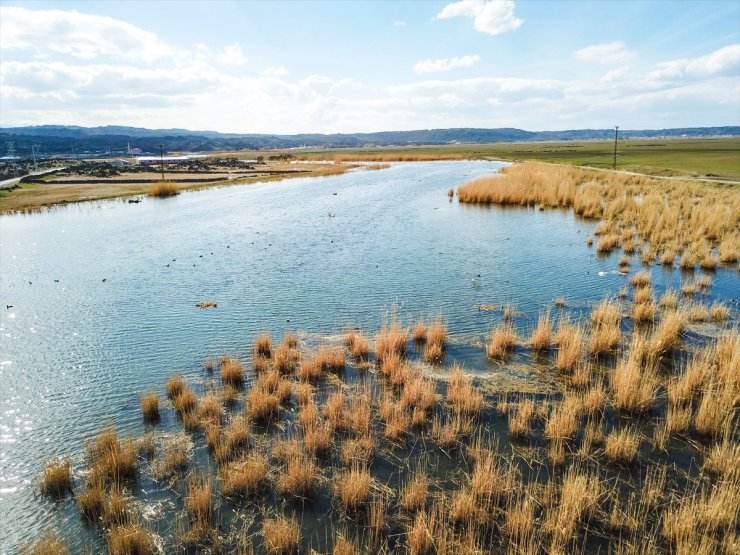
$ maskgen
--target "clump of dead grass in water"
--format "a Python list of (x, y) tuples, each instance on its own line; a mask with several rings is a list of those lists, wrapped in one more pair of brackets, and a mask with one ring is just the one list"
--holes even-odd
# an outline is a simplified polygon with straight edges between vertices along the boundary
[(621, 464), (630, 465), (634, 462), (639, 448), (640, 436), (636, 430), (625, 427), (617, 431), (614, 431), (606, 436), (606, 441), (604, 451), (608, 461)]
[(228, 357), (220, 362), (220, 374), (222, 382), (237, 388), (242, 386), (244, 379), (244, 370), (242, 364), (234, 358)]
[(221, 489), (224, 495), (228, 497), (247, 497), (258, 494), (268, 484), (269, 464), (268, 459), (257, 453), (252, 453), (244, 458), (233, 462), (224, 467), (221, 473)]
[(472, 378), (466, 374), (460, 366), (454, 365), (450, 371), (447, 392), (447, 402), (455, 412), (472, 416), (478, 414), (482, 411), (484, 404), (484, 399), (483, 394), (478, 388), (473, 385)]
[(486, 353), (489, 358), (498, 359), (502, 359), (513, 350), (516, 344), (516, 334), (513, 326), (509, 323), (503, 323), (492, 330), (490, 340), (486, 345)]
[(143, 416), (145, 422), (152, 423), (158, 422), (160, 417), (159, 410), (159, 399), (156, 392), (144, 393), (140, 398), (140, 404)]
[(20, 555), (69, 555), (70, 552), (64, 543), (58, 539), (55, 533), (50, 531), (47, 531), (38, 539), (34, 542), (21, 548)]
[(394, 320), (388, 325), (381, 329), (376, 336), (376, 342), (375, 353), (377, 361), (382, 362), (385, 357), (393, 354), (403, 356), (406, 351), (406, 347), (408, 340), (408, 330), (402, 327), (399, 323)]
[(558, 347), (555, 362), (555, 367), (561, 371), (573, 371), (583, 358), (584, 352), (584, 338), (585, 334), (583, 328), (579, 325), (573, 325), (567, 321), (561, 321), (555, 336), (555, 341)]
[(263, 333), (256, 336), (254, 342), (254, 352), (255, 356), (260, 356), (270, 358), (272, 354), (272, 341), (269, 333)]
[(58, 498), (62, 496), (72, 489), (72, 477), (71, 462), (68, 457), (60, 459), (53, 459), (46, 464), (44, 470), (39, 486), (42, 492), (47, 495)]
[(294, 519), (280, 515), (274, 518), (264, 520), (262, 533), (264, 542), (265, 551), (270, 555), (297, 555), (299, 551), (300, 541), (301, 536), (299, 522)]
[(114, 527), (109, 531), (108, 540), (108, 547), (110, 555), (129, 555), (133, 554), (142, 555), (153, 555), (158, 552), (153, 533), (137, 522), (132, 522), (123, 525)]
[(530, 338), (530, 344), (535, 351), (545, 351), (549, 350), (551, 344), (552, 326), (549, 312), (539, 314), (539, 316), (537, 325)]
[(158, 197), (160, 198), (178, 195), (180, 191), (175, 182), (167, 181), (160, 181), (152, 184), (147, 191), (147, 195), (151, 197)]
[(372, 477), (369, 472), (365, 467), (358, 465), (354, 465), (347, 471), (343, 471), (339, 472), (335, 479), (333, 488), (335, 496), (346, 511), (350, 512), (358, 510), (366, 506), (370, 498), (370, 490), (372, 482)]
[(620, 409), (631, 412), (647, 412), (652, 409), (658, 388), (658, 379), (653, 365), (649, 360), (646, 366), (642, 364), (642, 353), (646, 348), (642, 339), (633, 339), (633, 344), (628, 354), (618, 361), (611, 378), (611, 386), (615, 406)]

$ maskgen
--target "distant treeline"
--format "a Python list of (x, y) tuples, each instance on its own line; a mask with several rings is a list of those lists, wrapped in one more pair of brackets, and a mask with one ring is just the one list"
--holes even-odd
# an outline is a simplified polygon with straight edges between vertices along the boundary
[[(46, 155), (88, 155), (95, 153), (127, 154), (129, 146), (147, 153), (158, 153), (160, 145), (167, 151), (205, 152), (227, 150), (260, 150), (301, 147), (336, 148), (352, 148), (372, 146), (394, 146), (437, 145), (459, 143), (480, 144), (502, 142), (547, 141), (573, 141), (614, 138), (614, 129), (590, 129), (534, 132), (511, 128), (486, 129), (462, 128), (378, 132), (374, 133), (273, 135), (261, 134), (226, 134), (209, 131), (190, 131), (182, 129), (170, 129), (154, 130), (130, 127), (110, 126), (87, 128), (72, 126), (33, 126), (0, 129), (0, 156), (8, 153), (7, 143), (13, 140), (16, 155), (24, 157), (31, 155), (33, 145), (37, 145), (37, 152)], [(740, 135), (740, 127), (736, 126), (640, 130), (620, 130), (620, 138), (669, 137), (673, 138)]]

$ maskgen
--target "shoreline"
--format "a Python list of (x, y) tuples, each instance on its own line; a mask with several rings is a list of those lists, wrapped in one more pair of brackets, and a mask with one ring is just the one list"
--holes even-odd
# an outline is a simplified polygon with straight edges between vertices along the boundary
[[(79, 203), (120, 199), (129, 199), (135, 197), (148, 196), (148, 190), (152, 183), (145, 183), (110, 180), (102, 185), (99, 180), (90, 180), (90, 184), (86, 185), (77, 180), (67, 183), (60, 181), (41, 184), (34, 183), (29, 186), (10, 189), (4, 194), (0, 194), (0, 215), (27, 214)], [(300, 178), (321, 177), (333, 175), (340, 175), (359, 166), (351, 164), (331, 165), (317, 164), (309, 169), (289, 170), (271, 175), (257, 175), (216, 181), (188, 182), (180, 182), (173, 180), (178, 187), (178, 193), (208, 189)]]

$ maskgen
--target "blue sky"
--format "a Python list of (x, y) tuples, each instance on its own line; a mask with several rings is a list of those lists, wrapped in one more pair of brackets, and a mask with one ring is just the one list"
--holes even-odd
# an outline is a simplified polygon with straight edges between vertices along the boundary
[(0, 125), (72, 124), (88, 126), (108, 124), (267, 133), (346, 132), (452, 127), (517, 127), (534, 130), (612, 127), (633, 128), (740, 125), (740, 3), (736, 1), (655, 2), (465, 0), (449, 2), (90, 2), (0, 2)]

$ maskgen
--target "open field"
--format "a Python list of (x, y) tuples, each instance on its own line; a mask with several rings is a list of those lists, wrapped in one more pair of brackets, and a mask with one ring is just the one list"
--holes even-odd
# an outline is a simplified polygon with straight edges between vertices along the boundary
[[(286, 151), (299, 158), (329, 160), (354, 161), (358, 160), (386, 162), (397, 160), (405, 161), (444, 159), (492, 159), (518, 161), (525, 160), (537, 160), (606, 169), (612, 169), (613, 141), (585, 141), (579, 142), (506, 143), (480, 145), (457, 145), (327, 150)], [(661, 176), (675, 176), (740, 181), (740, 137), (731, 138), (619, 140), (616, 169)], [(246, 159), (260, 153), (243, 154)]]

